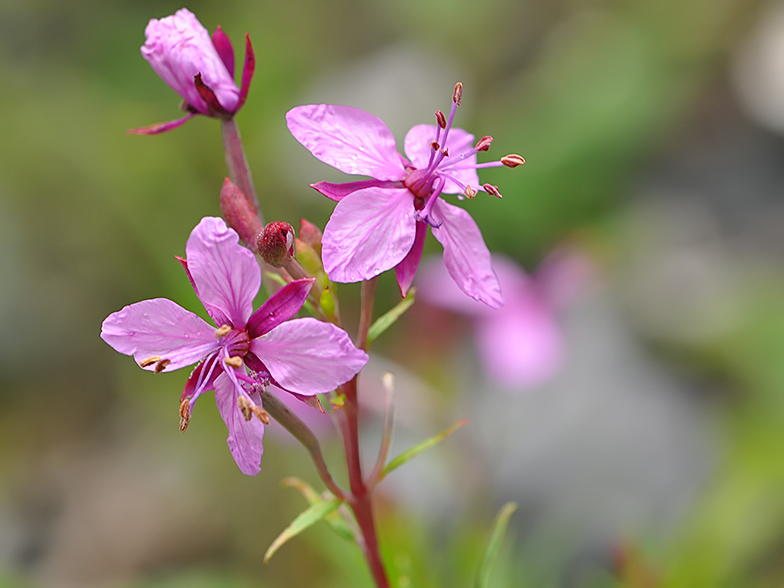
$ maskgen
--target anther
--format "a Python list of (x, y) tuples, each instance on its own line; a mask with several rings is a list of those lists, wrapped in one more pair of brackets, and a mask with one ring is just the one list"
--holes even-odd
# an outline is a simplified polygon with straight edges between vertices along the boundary
[(438, 151), (440, 148), (440, 144), (436, 141), (432, 141), (430, 145), (431, 147), (434, 151)]
[(442, 111), (438, 110), (435, 113), (439, 127), (444, 130), (446, 127), (447, 122), (445, 116)]
[(487, 183), (482, 186), (487, 193), (497, 197), (498, 198), (502, 198), (502, 196), (497, 186), (492, 185)]
[(270, 422), (270, 418), (268, 413), (244, 396), (239, 396), (237, 403), (246, 421), (250, 421), (253, 416), (256, 416), (263, 424), (268, 425)]
[(218, 339), (219, 339), (230, 332), (232, 328), (228, 325), (225, 324), (220, 327), (216, 328), (214, 333), (217, 340)]
[(179, 427), (183, 433), (188, 427), (191, 417), (191, 410), (190, 399), (186, 399), (181, 402), (179, 412), (180, 416)]
[(515, 154), (510, 154), (501, 158), (500, 160), (502, 164), (510, 168), (513, 168), (524, 164), (525, 162), (524, 158), (519, 155)]
[(475, 147), (476, 151), (488, 151), (491, 144), (492, 144), (493, 140), (492, 136), (483, 136), (477, 143)]
[(453, 101), (455, 105), (460, 106), (462, 94), (463, 86), (462, 82), (458, 82), (455, 86), (453, 94)]
[(156, 364), (154, 369), (154, 373), (159, 373), (163, 371), (171, 362), (171, 360), (169, 359), (160, 359)]
[(469, 199), (473, 199), (477, 194), (477, 191), (473, 189), (470, 185), (466, 185), (466, 187), (464, 191), (464, 195)]
[(153, 356), (140, 361), (139, 365), (143, 368), (148, 367), (153, 364), (160, 361), (162, 358), (159, 356)]
[(237, 356), (229, 357), (223, 359), (224, 363), (232, 367), (236, 368), (240, 368), (243, 364), (242, 356)]

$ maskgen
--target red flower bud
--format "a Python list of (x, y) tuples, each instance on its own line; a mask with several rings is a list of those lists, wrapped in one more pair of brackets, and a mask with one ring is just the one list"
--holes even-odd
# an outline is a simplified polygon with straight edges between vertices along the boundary
[(294, 229), (290, 224), (280, 221), (275, 221), (270, 223), (259, 233), (256, 242), (258, 251), (266, 263), (274, 267), (282, 267), (287, 264), (294, 254)]
[(236, 231), (245, 245), (252, 249), (256, 246), (256, 237), (262, 230), (262, 225), (259, 219), (254, 205), (236, 185), (226, 178), (220, 193), (220, 205), (223, 217), (229, 227)]

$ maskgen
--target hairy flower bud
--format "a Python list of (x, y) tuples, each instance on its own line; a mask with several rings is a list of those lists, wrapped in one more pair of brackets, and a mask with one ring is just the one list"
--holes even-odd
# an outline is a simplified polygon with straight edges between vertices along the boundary
[(319, 252), (321, 249), (321, 245), (322, 233), (318, 227), (305, 219), (301, 219), (300, 222), (299, 237), (303, 242)]
[(227, 225), (238, 233), (242, 242), (252, 250), (256, 245), (256, 237), (262, 230), (262, 225), (254, 205), (238, 187), (226, 178), (222, 187), (220, 195), (220, 205), (222, 214)]
[(270, 223), (258, 234), (256, 242), (258, 251), (264, 261), (274, 267), (283, 267), (294, 255), (294, 229), (290, 224), (280, 221), (275, 221)]

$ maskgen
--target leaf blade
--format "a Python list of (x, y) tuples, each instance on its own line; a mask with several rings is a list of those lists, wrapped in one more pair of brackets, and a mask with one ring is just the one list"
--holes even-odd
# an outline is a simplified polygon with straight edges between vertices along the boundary
[(468, 419), (463, 419), (458, 421), (448, 428), (435, 436), (431, 437), (400, 454), (388, 463), (384, 468), (382, 474), (379, 479), (383, 479), (386, 475), (403, 464), (427, 450), (431, 448), (450, 435), (460, 427), (468, 423)]
[(342, 501), (336, 498), (328, 499), (314, 503), (296, 517), (272, 543), (265, 553), (263, 561), (267, 563), (277, 550), (290, 539), (294, 537), (331, 513), (339, 507)]
[(511, 515), (515, 512), (518, 506), (515, 502), (507, 502), (500, 510), (496, 516), (493, 523), (491, 535), (486, 549), (478, 570), (475, 584), (475, 588), (487, 588), (491, 569), (496, 560), (502, 544)]
[(408, 309), (414, 303), (416, 288), (411, 288), (403, 299), (394, 307), (375, 321), (371, 326), (368, 332), (368, 346), (379, 336), (395, 323)]

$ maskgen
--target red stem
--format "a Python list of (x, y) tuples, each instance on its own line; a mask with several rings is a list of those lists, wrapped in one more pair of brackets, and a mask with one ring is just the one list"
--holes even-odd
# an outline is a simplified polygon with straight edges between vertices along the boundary
[(239, 188), (254, 207), (258, 214), (262, 227), (264, 222), (248, 165), (243, 148), (239, 131), (234, 118), (222, 120), (222, 134), (226, 163), (231, 181)]

